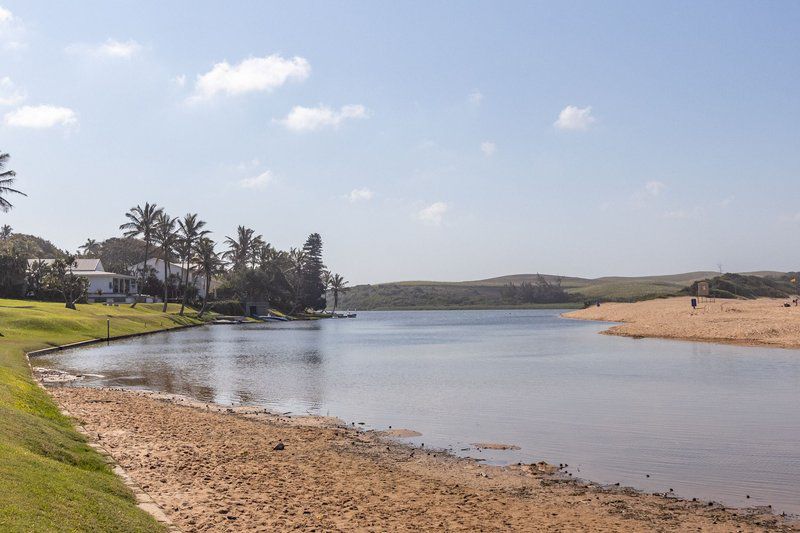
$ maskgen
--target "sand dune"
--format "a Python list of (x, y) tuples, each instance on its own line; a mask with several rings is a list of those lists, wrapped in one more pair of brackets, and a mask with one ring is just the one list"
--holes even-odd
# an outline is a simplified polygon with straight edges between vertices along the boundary
[(615, 322), (622, 322), (604, 333), (636, 337), (653, 337), (793, 348), (800, 348), (800, 308), (793, 305), (785, 307), (789, 300), (773, 299), (743, 300), (721, 300), (700, 302), (696, 310), (692, 309), (689, 296), (680, 298), (659, 299), (633, 303), (607, 303), (600, 306), (567, 313), (562, 315), (569, 318)]

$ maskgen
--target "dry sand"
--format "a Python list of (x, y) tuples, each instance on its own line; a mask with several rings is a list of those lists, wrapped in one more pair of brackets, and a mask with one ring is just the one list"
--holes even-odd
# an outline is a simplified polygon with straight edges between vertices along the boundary
[(696, 310), (692, 309), (689, 297), (666, 298), (634, 303), (611, 303), (563, 314), (569, 318), (615, 322), (623, 323), (607, 330), (603, 333), (635, 337), (655, 337), (688, 340), (770, 346), (788, 348), (800, 348), (800, 307), (784, 307), (790, 300), (774, 299), (742, 300), (726, 300), (718, 299), (714, 302), (701, 302)]
[[(387, 442), (375, 434), (331, 425), (331, 420), (307, 418), (291, 419), (256, 409), (227, 409), (154, 394), (117, 390), (62, 387), (49, 389), (55, 398), (163, 509), (176, 526), (185, 531), (281, 531), (295, 529), (314, 531), (671, 531), (799, 531), (797, 525), (762, 512), (725, 510), (721, 506), (638, 493), (624, 489), (604, 489), (565, 478), (545, 463), (500, 468), (485, 465), (433, 451)], [(286, 447), (281, 451), (272, 450), (280, 441)]]

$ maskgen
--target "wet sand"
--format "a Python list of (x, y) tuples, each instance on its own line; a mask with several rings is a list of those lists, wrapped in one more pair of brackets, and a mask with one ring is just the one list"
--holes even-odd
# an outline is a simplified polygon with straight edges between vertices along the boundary
[[(291, 529), (369, 531), (799, 531), (798, 525), (761, 511), (734, 511), (703, 502), (692, 502), (616, 488), (605, 489), (566, 478), (556, 468), (543, 463), (508, 467), (486, 466), (472, 460), (456, 458), (435, 450), (418, 449), (387, 441), (376, 433), (338, 426), (334, 419), (309, 417), (289, 418), (253, 408), (227, 409), (160, 394), (104, 389), (58, 387), (49, 389), (52, 395), (161, 507), (170, 520), (183, 531), (282, 531)], [(283, 450), (273, 449), (282, 442)]]
[(718, 299), (714, 302), (700, 302), (696, 310), (692, 309), (689, 297), (666, 298), (633, 303), (606, 303), (598, 306), (563, 314), (568, 318), (622, 323), (603, 332), (608, 334), (635, 337), (652, 337), (687, 340), (769, 346), (787, 348), (800, 348), (800, 307), (784, 307), (790, 300), (778, 299), (734, 300)]

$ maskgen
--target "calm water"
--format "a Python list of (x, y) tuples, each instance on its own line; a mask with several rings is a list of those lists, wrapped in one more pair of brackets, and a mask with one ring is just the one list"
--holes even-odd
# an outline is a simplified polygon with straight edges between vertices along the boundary
[[(95, 384), (149, 388), (224, 403), (268, 405), (279, 411), (336, 415), (348, 422), (364, 422), (368, 428), (405, 427), (424, 434), (410, 442), (445, 448), (498, 463), (541, 460), (569, 464), (569, 471), (583, 478), (663, 492), (673, 487), (679, 495), (722, 501), (732, 505), (771, 505), (779, 510), (800, 514), (800, 351), (742, 347), (659, 340), (636, 340), (596, 334), (607, 325), (560, 319), (557, 311), (361, 312), (357, 319), (198, 328), (61, 353), (34, 363), (105, 376)], [(519, 445), (520, 451), (460, 451), (471, 443), (488, 441)]]

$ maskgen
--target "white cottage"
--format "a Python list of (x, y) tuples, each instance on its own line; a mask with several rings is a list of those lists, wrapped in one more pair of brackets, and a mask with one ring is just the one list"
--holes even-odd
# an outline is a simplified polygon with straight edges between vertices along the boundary
[[(74, 261), (71, 272), (77, 276), (86, 278), (89, 282), (87, 295), (87, 299), (90, 303), (99, 302), (133, 303), (137, 291), (136, 284), (136, 279), (132, 276), (104, 271), (102, 263), (99, 259), (81, 258)], [(35, 261), (41, 261), (51, 265), (55, 259), (28, 259), (29, 268)]]
[[(162, 282), (165, 282), (164, 271), (165, 265), (163, 259), (157, 258), (148, 258), (147, 263), (148, 269), (153, 269), (156, 277)], [(197, 288), (198, 294), (201, 298), (205, 296), (205, 278), (199, 275), (193, 270), (189, 268), (189, 283), (194, 285)], [(177, 276), (180, 280), (184, 280), (185, 270), (181, 263), (170, 262), (169, 269), (169, 274)], [(140, 276), (144, 263), (141, 262), (129, 268), (131, 273)], [(219, 285), (218, 281), (212, 278), (210, 285), (210, 292), (212, 296), (216, 297), (216, 292)]]

